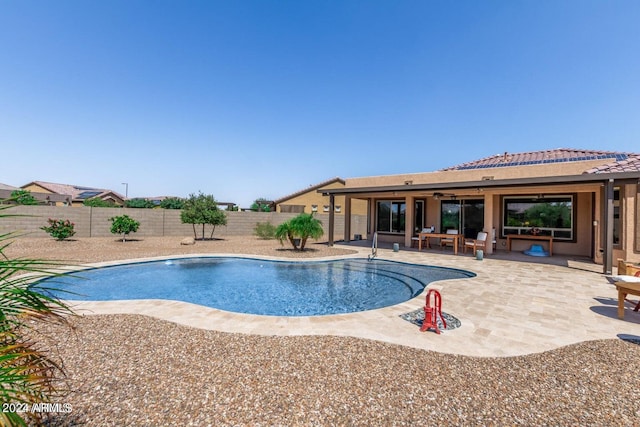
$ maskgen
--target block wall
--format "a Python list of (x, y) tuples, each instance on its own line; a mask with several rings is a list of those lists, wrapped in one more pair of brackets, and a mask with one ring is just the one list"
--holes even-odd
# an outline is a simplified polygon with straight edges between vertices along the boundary
[[(134, 235), (138, 237), (153, 236), (193, 236), (193, 225), (181, 223), (180, 210), (152, 209), (111, 208), (52, 206), (16, 206), (1, 213), (13, 216), (0, 219), (0, 233), (17, 232), (28, 237), (51, 237), (39, 228), (48, 225), (47, 218), (68, 219), (75, 224), (76, 237), (109, 237), (111, 224), (109, 218), (125, 214), (135, 219), (141, 223), (139, 230)], [(269, 222), (276, 226), (297, 215), (290, 213), (264, 212), (227, 212), (227, 226), (217, 226), (213, 237), (253, 235), (256, 222)], [(365, 215), (352, 215), (351, 233), (365, 235), (367, 220)], [(344, 215), (335, 215), (335, 238), (340, 239), (344, 232)], [(329, 214), (317, 214), (316, 217), (322, 222), (326, 239), (328, 235)], [(211, 226), (205, 226), (205, 237), (211, 233)], [(200, 235), (202, 228), (196, 224), (196, 232)]]

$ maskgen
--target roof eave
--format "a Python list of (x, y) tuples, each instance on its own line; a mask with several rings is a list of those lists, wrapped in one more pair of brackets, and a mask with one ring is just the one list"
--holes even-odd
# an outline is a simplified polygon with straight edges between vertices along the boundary
[(604, 182), (611, 180), (640, 180), (640, 172), (632, 172), (607, 173), (595, 174), (587, 174), (547, 177), (522, 178), (495, 180), (483, 180), (460, 182), (434, 183), (428, 184), (416, 184), (367, 187), (352, 187), (317, 190), (325, 195), (336, 194), (379, 193), (383, 192), (416, 191), (422, 191), (443, 190), (453, 188), (461, 189), (472, 188), (517, 187), (523, 187), (541, 185), (559, 185)]

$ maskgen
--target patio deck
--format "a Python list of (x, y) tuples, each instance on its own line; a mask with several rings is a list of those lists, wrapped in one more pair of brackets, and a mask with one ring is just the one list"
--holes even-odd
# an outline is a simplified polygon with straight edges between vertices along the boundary
[[(495, 254), (478, 261), (470, 254), (453, 255), (450, 250), (433, 249), (425, 252), (404, 248), (396, 253), (382, 244), (378, 251), (378, 258), (388, 260), (465, 269), (478, 274), (473, 278), (434, 282), (427, 287), (441, 291), (444, 311), (458, 318), (462, 324), (460, 328), (437, 335), (432, 332), (420, 332), (417, 326), (402, 319), (400, 315), (419, 309), (424, 305), (424, 294), (399, 305), (358, 313), (310, 317), (280, 317), (237, 314), (181, 302), (153, 300), (73, 303), (79, 313), (135, 313), (148, 315), (194, 327), (229, 332), (268, 335), (330, 335), (358, 337), (446, 353), (492, 357), (521, 355), (540, 352), (583, 341), (626, 337), (640, 339), (640, 313), (631, 311), (632, 305), (628, 304), (625, 320), (617, 319), (617, 292), (606, 276), (598, 272), (601, 267), (583, 259), (571, 259), (559, 256), (536, 258), (513, 252)], [(362, 241), (343, 246), (359, 252), (351, 257), (366, 257), (371, 251), (370, 242)]]

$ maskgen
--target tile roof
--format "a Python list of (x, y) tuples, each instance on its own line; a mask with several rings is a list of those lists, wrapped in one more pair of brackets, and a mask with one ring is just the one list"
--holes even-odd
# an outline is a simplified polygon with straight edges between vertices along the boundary
[(519, 153), (504, 153), (442, 169), (444, 171), (490, 168), (531, 165), (554, 163), (572, 162), (605, 159), (612, 159), (615, 163), (626, 160), (630, 156), (634, 156), (634, 154), (617, 152), (560, 148), (558, 149)]
[(339, 182), (345, 185), (345, 181), (341, 178), (335, 177), (315, 185), (310, 186), (304, 189), (275, 200), (274, 203), (277, 204), (282, 203), (282, 202), (306, 193), (310, 191), (319, 189), (327, 185), (331, 184), (335, 182)]
[(595, 167), (584, 172), (592, 175), (593, 174), (611, 173), (626, 172), (640, 172), (640, 154), (638, 155), (629, 155), (626, 159), (617, 161), (603, 165)]
[(22, 187), (33, 184), (37, 185), (53, 193), (67, 195), (71, 195), (73, 200), (84, 200), (89, 198), (103, 196), (103, 195), (112, 194), (124, 200), (124, 197), (118, 193), (108, 189), (103, 189), (92, 187), (81, 186), (48, 182), (40, 181), (34, 181)]
[(20, 188), (9, 185), (1, 183), (0, 184), (0, 190), (12, 190), (10, 191), (16, 190), (20, 190), (18, 189)]

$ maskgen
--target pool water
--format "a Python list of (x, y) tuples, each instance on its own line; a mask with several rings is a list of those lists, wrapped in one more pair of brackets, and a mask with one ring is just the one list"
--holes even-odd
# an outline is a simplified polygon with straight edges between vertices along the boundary
[(377, 260), (351, 259), (336, 261), (308, 262), (290, 262), (224, 257), (209, 257), (147, 262), (86, 270), (60, 278), (47, 279), (56, 283), (46, 285), (58, 289), (56, 296), (69, 300), (111, 301), (115, 300), (152, 299), (178, 300), (233, 312), (283, 316), (308, 316), (355, 312), (395, 305), (419, 295), (431, 281), (473, 277), (473, 273), (461, 270)]

